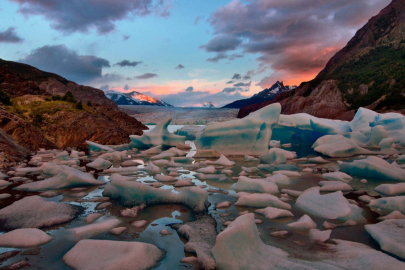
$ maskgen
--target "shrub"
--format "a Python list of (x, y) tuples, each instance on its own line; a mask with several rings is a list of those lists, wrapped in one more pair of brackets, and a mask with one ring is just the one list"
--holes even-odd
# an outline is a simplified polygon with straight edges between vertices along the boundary
[(77, 102), (72, 92), (70, 91), (69, 91), (62, 97), (62, 101), (64, 101), (72, 103), (76, 103)]
[(0, 103), (1, 103), (8, 106), (12, 105), (11, 100), (9, 95), (2, 90), (0, 90)]
[(79, 102), (75, 105), (75, 108), (79, 110), (83, 110), (83, 105), (81, 101)]

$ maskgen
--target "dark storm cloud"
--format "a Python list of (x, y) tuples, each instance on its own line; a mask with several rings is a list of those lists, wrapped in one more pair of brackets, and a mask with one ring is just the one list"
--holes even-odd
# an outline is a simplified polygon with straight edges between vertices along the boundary
[(23, 41), (24, 40), (15, 33), (15, 28), (13, 27), (11, 27), (6, 30), (7, 31), (0, 32), (0, 44), (1, 42), (6, 43), (19, 43)]
[(236, 74), (233, 75), (232, 80), (237, 80), (241, 79), (241, 75), (236, 73)]
[(156, 77), (159, 75), (152, 73), (143, 73), (145, 74), (138, 76), (133, 77), (140, 80), (144, 80)]
[(143, 62), (141, 61), (132, 61), (132, 62), (128, 60), (122, 60), (122, 61), (115, 64), (116, 65), (117, 65), (121, 67), (129, 66), (130, 67), (135, 67)]
[(99, 78), (103, 78), (102, 73), (102, 69), (111, 66), (108, 60), (91, 55), (80, 55), (75, 51), (69, 49), (63, 45), (53, 45), (51, 46), (45, 46), (35, 49), (28, 55), (24, 58), (19, 60), (19, 62), (25, 63), (46, 71), (58, 74), (70, 80), (78, 82), (83, 82)]
[(191, 86), (189, 87), (188, 87), (184, 90), (187, 92), (191, 92), (195, 89)]
[(175, 69), (183, 69), (186, 67), (184, 65), (180, 64), (176, 66)]
[(170, 2), (165, 0), (113, 0), (115, 1), (101, 0), (97, 1), (93, 0), (9, 0), (9, 1), (18, 3), (20, 12), (25, 15), (41, 15), (51, 22), (51, 26), (56, 29), (66, 33), (79, 32), (87, 32), (94, 27), (101, 35), (112, 31), (115, 29), (115, 23), (126, 18), (131, 18), (135, 16), (144, 16), (153, 13), (157, 15), (165, 17), (169, 15)]
[[(304, 74), (316, 74), (337, 51), (342, 48), (353, 35), (355, 31), (365, 24), (370, 17), (377, 14), (382, 8), (389, 4), (391, 0), (283, 0), (258, 0), (242, 1), (234, 0), (216, 11), (210, 16), (209, 21), (214, 31), (215, 35), (203, 48), (208, 51), (220, 52), (224, 54), (228, 51), (240, 49), (246, 53), (252, 53), (261, 55), (258, 59), (261, 65), (255, 75), (260, 73), (270, 68), (281, 75), (290, 76), (300, 76)], [(248, 80), (254, 73), (245, 75)]]
[(233, 84), (235, 82), (233, 81), (229, 81), (225, 84)]

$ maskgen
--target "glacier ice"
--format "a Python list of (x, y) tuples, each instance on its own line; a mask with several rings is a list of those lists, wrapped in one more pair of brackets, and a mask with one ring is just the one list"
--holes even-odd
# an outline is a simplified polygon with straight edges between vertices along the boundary
[(64, 203), (59, 203), (46, 200), (38, 196), (28, 196), (0, 210), (0, 227), (5, 230), (24, 228), (39, 228), (46, 227), (71, 221), (82, 211), (82, 207), (72, 205)]
[(405, 170), (400, 168), (389, 163), (383, 159), (374, 156), (370, 156), (365, 159), (355, 160), (351, 163), (347, 162), (343, 162), (340, 166), (340, 170), (349, 174), (364, 178), (377, 178), (385, 180), (396, 181), (405, 181)]
[(313, 187), (304, 191), (298, 198), (296, 202), (296, 206), (306, 212), (313, 215), (321, 218), (330, 219), (347, 220), (352, 219), (363, 220), (363, 217), (361, 215), (362, 209), (355, 205), (349, 203), (349, 201), (344, 197), (342, 192), (340, 191), (335, 192), (323, 195), (320, 194), (320, 187)]
[(376, 224), (369, 224), (365, 225), (366, 231), (381, 245), (381, 249), (404, 259), (405, 259), (405, 219), (389, 219)]
[(70, 250), (64, 255), (63, 260), (68, 266), (74, 269), (89, 270), (98, 269), (121, 270), (137, 270), (150, 269), (157, 264), (159, 260), (163, 257), (163, 252), (155, 246), (147, 243), (104, 240), (81, 240)]
[(53, 238), (41, 230), (34, 228), (26, 228), (22, 229), (17, 229), (0, 235), (0, 247), (28, 248), (39, 246), (50, 242)]
[(175, 147), (178, 144), (184, 144), (186, 137), (173, 134), (169, 132), (167, 128), (170, 123), (172, 119), (170, 117), (160, 122), (151, 130), (147, 132), (140, 136), (136, 135), (130, 135), (131, 142), (129, 146), (137, 148), (150, 148), (156, 146), (171, 146)]
[(277, 184), (272, 182), (269, 182), (263, 179), (254, 179), (243, 176), (239, 176), (239, 178), (237, 182), (231, 186), (232, 188), (238, 192), (240, 191), (256, 193), (267, 193), (272, 194), (279, 193)]
[(143, 204), (150, 205), (175, 203), (187, 205), (192, 209), (197, 212), (205, 211), (208, 203), (208, 192), (197, 187), (185, 187), (181, 188), (179, 193), (175, 193), (170, 190), (151, 187), (140, 182), (131, 182), (117, 179), (119, 180), (111, 181), (111, 185), (107, 186), (106, 187), (103, 193), (104, 196), (107, 196), (114, 200), (119, 201), (122, 205), (130, 207)]
[(197, 149), (213, 149), (222, 154), (229, 155), (259, 155), (267, 153), (272, 135), (272, 128), (279, 120), (281, 109), (281, 105), (277, 103), (265, 107), (257, 111), (242, 119), (238, 119), (225, 122), (208, 124), (203, 132), (198, 134), (195, 143)]

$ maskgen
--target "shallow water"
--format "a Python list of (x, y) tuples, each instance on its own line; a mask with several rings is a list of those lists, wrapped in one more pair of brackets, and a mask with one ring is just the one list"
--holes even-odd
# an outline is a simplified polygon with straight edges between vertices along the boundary
[[(82, 206), (86, 209), (79, 217), (69, 223), (43, 229), (49, 234), (53, 236), (54, 240), (38, 248), (26, 250), (22, 249), (0, 248), (0, 253), (13, 250), (20, 250), (20, 254), (4, 262), (0, 266), (8, 265), (21, 260), (27, 260), (31, 265), (29, 269), (71, 269), (63, 263), (62, 258), (75, 244), (79, 240), (74, 238), (72, 233), (69, 229), (86, 225), (83, 220), (91, 213), (98, 212), (105, 215), (95, 222), (114, 217), (122, 221), (121, 225), (129, 229), (119, 236), (115, 236), (107, 232), (91, 238), (120, 241), (136, 241), (154, 244), (167, 253), (156, 269), (183, 269), (192, 267), (179, 261), (183, 258), (192, 255), (184, 251), (184, 244), (186, 240), (178, 236), (177, 232), (171, 228), (169, 224), (192, 221), (196, 219), (192, 210), (185, 206), (172, 204), (151, 206), (147, 207), (141, 211), (136, 219), (125, 218), (120, 215), (120, 211), (126, 208), (116, 202), (112, 201), (112, 206), (103, 210), (94, 210), (99, 202), (87, 202), (93, 198), (102, 197), (104, 186), (99, 187), (90, 187), (79, 191), (63, 190), (60, 195), (46, 200), (61, 201)], [(232, 168), (233, 174), (225, 181), (200, 181), (194, 177), (195, 172), (191, 171), (180, 176), (179, 178), (192, 178), (195, 185), (203, 185), (205, 189), (216, 189), (222, 192), (211, 192), (209, 198), (210, 206), (208, 212), (217, 222), (217, 233), (225, 228), (223, 222), (237, 218), (241, 211), (253, 212), (256, 208), (242, 207), (237, 207), (233, 205), (236, 200), (233, 196), (235, 193), (230, 186), (236, 182), (232, 177), (237, 177), (241, 171), (241, 166), (256, 167), (260, 162), (246, 162), (241, 157), (229, 158), (237, 163)], [(294, 205), (296, 200), (292, 199), (288, 202), (292, 207), (293, 218), (286, 218), (269, 220), (258, 214), (254, 216), (264, 222), (257, 225), (261, 238), (266, 244), (281, 248), (289, 252), (293, 256), (297, 256), (310, 260), (310, 251), (308, 245), (302, 246), (298, 245), (293, 241), (308, 242), (307, 232), (292, 231), (287, 224), (300, 218), (304, 213)], [(331, 238), (341, 239), (363, 243), (380, 251), (379, 246), (364, 229), (364, 223), (351, 227), (344, 227), (333, 229)], [(292, 184), (287, 186), (279, 185), (280, 188), (302, 191), (317, 185), (322, 180), (321, 173), (305, 173), (300, 177), (292, 178)], [(0, 209), (26, 196), (40, 194), (33, 192), (24, 192), (12, 190), (18, 184), (14, 184), (0, 191), (3, 193), (11, 193), (11, 197), (0, 201)], [(391, 182), (370, 178), (366, 184), (361, 183), (359, 178), (354, 178), (349, 184), (356, 189), (371, 192), (378, 184)], [(376, 223), (378, 215), (371, 211), (366, 204), (357, 200), (358, 195), (352, 194), (345, 194), (346, 198), (355, 199), (363, 210), (363, 215), (369, 223)], [(310, 147), (294, 146), (285, 150), (296, 151), (299, 157), (318, 156)], [(292, 232), (291, 236), (283, 239), (275, 238), (269, 235), (276, 230), (286, 230)], [(321, 168), (332, 169), (337, 167), (337, 159), (329, 159), (331, 163), (316, 165), (310, 168), (316, 169)], [(148, 220), (147, 226), (139, 229), (129, 224), (136, 220)], [(215, 209), (215, 204), (223, 201), (230, 201), (232, 205), (227, 209)], [(140, 176), (137, 181), (145, 182), (156, 182), (151, 176)], [(73, 195), (83, 191), (89, 194), (82, 198), (85, 202), (81, 202)], [(325, 220), (311, 216), (320, 229)], [(105, 175), (96, 175), (99, 180), (106, 181), (109, 185), (109, 177)], [(261, 171), (250, 176), (265, 177), (269, 172)], [(162, 229), (166, 229), (173, 234), (164, 236), (159, 233)], [(194, 147), (187, 156), (193, 156), (195, 152), (194, 142), (186, 142)], [(182, 126), (169, 126), (169, 131), (173, 132)], [(176, 190), (168, 184), (162, 188)], [(138, 161), (147, 162), (148, 158), (136, 159)], [(223, 213), (229, 213), (228, 217), (219, 217)], [(375, 193), (371, 195), (378, 197)], [(161, 170), (166, 174), (166, 170)]]

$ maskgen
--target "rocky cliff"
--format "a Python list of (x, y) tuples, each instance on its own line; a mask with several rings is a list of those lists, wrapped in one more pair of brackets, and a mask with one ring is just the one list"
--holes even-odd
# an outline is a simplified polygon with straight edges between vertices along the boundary
[[(283, 106), (282, 113), (289, 114), (305, 112), (321, 117), (343, 119), (349, 118), (354, 115), (355, 110), (360, 107), (365, 107), (379, 111), (404, 111), (405, 105), (405, 0), (393, 0), (390, 5), (385, 8), (376, 16), (370, 19), (366, 25), (358, 31), (345, 47), (332, 58), (314, 80), (302, 84), (283, 100), (277, 99)], [(243, 117), (256, 110), (274, 102), (266, 102), (245, 107), (240, 110), (239, 117)]]
[(139, 136), (146, 127), (134, 118), (118, 110), (117, 105), (105, 96), (103, 91), (94, 88), (76, 84), (57, 75), (39, 70), (31, 66), (0, 59), (0, 127), (2, 134), (2, 150), (11, 162), (20, 158), (30, 150), (36, 150), (40, 148), (64, 148), (69, 147), (86, 148), (85, 140), (91, 140), (103, 144), (120, 144), (129, 142), (129, 135), (135, 134)]

